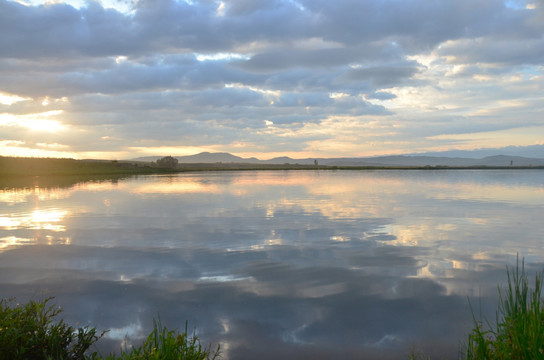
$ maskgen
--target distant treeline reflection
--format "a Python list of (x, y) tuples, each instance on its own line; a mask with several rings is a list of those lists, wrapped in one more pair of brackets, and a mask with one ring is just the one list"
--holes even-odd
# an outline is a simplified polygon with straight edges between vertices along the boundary
[(133, 175), (156, 174), (205, 171), (236, 171), (259, 170), (444, 170), (467, 169), (540, 169), (544, 167), (532, 166), (522, 166), (518, 167), (506, 166), (499, 167), (493, 166), (454, 167), (448, 166), (341, 166), (319, 165), (316, 160), (313, 165), (297, 164), (263, 164), (241, 163), (178, 163), (170, 156), (160, 159), (156, 162), (105, 160), (79, 160), (67, 158), (29, 158), (0, 156), (0, 188), (37, 186), (48, 187), (59, 187), (71, 186), (79, 182), (92, 180), (103, 181), (115, 181)]

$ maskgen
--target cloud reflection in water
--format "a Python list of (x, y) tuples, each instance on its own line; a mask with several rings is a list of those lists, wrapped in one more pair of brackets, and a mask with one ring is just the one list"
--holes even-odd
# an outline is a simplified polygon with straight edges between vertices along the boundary
[[(494, 310), (497, 281), (504, 281), (504, 264), (514, 262), (516, 253), (526, 256), (530, 266), (537, 268), (544, 258), (540, 244), (544, 227), (534, 209), (544, 205), (542, 172), (430, 171), (397, 171), (349, 172), (264, 172), (188, 174), (131, 178), (117, 183), (81, 184), (69, 188), (53, 189), (37, 203), (30, 192), (24, 202), (20, 197), (2, 196), (0, 218), (7, 219), (0, 224), (0, 295), (26, 299), (53, 295), (65, 311), (66, 320), (113, 330), (102, 345), (106, 351), (118, 349), (124, 331), (134, 343), (150, 330), (151, 319), (159, 313), (164, 324), (172, 328), (183, 328), (186, 319), (205, 341), (222, 343), (225, 358), (235, 359), (403, 357), (414, 347), (441, 358), (456, 358), (458, 346), (471, 324), (467, 296), (482, 298), (483, 312)], [(478, 192), (493, 189), (482, 197)], [(525, 202), (528, 193), (535, 194)]]

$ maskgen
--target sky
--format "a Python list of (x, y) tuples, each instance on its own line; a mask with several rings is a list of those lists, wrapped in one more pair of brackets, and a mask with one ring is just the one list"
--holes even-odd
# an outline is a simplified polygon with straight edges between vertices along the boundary
[(544, 0), (153, 0), (55, 1), (27, 0), (0, 0), (0, 155), (124, 159), (155, 155), (183, 156), (202, 152), (229, 152), (239, 156), (266, 159), (277, 156), (304, 157), (371, 156), (474, 149), (544, 145)]

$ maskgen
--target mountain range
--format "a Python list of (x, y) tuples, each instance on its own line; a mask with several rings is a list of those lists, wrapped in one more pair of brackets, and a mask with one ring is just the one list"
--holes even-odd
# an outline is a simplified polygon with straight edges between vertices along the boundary
[[(215, 153), (203, 152), (195, 155), (176, 157), (180, 163), (239, 163), (262, 164), (294, 164), (309, 165), (314, 164), (316, 160), (320, 165), (339, 166), (415, 166), (419, 167), (426, 166), (457, 166), (461, 167), (480, 166), (544, 166), (544, 157), (530, 157), (500, 154), (501, 155), (493, 155), (476, 158), (467, 157), (468, 153), (464, 153), (465, 156), (460, 156), (450, 157), (448, 153), (432, 153), (371, 157), (365, 157), (319, 158), (313, 158), (295, 159), (288, 157), (278, 157), (267, 160), (260, 160), (254, 157), (250, 158), (244, 158), (223, 152)], [(140, 161), (156, 161), (163, 156), (152, 156), (150, 157), (141, 157), (133, 160)], [(483, 150), (476, 152), (473, 154), (480, 154)]]

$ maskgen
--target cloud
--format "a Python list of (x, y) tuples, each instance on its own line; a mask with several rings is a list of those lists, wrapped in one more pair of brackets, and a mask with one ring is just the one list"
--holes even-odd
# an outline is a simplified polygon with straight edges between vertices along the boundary
[(385, 91), (381, 91), (379, 92), (375, 92), (371, 94), (368, 95), (368, 98), (372, 99), (385, 100), (391, 100), (397, 97), (396, 95)]
[[(50, 138), (47, 142), (69, 145), (74, 153), (104, 144), (102, 130), (121, 141), (109, 143), (109, 150), (120, 152), (140, 142), (157, 144), (163, 142), (213, 145), (224, 151), (236, 151), (230, 144), (248, 142), (270, 144), (262, 151), (275, 152), (274, 147), (290, 150), (281, 139), (286, 134), (301, 141), (291, 143), (295, 152), (314, 146), (301, 130), (308, 124), (330, 124), (330, 120), (341, 116), (352, 117), (345, 123), (353, 125), (352, 132), (369, 121), (382, 122), (384, 127), (402, 122), (404, 130), (374, 139), (384, 147), (397, 142), (394, 152), (410, 152), (415, 143), (409, 136), (419, 133), (420, 122), (408, 119), (430, 119), (427, 128), (436, 128), (436, 134), (467, 126), (464, 131), (491, 131), (519, 127), (519, 119), (523, 114), (523, 126), (538, 126), (538, 116), (524, 115), (541, 113), (542, 70), (542, 7), (540, 3), (520, 3), (514, 7), (499, 0), (430, 2), (422, 0), (398, 1), (294, 1), (290, 0), (256, 1), (234, 0), (220, 2), (204, 1), (144, 0), (132, 3), (130, 11), (120, 11), (91, 1), (78, 7), (62, 3), (27, 5), (7, 0), (0, 0), (0, 93), (26, 100), (0, 105), (0, 111), (13, 116), (50, 111), (63, 111), (62, 121), (75, 132), (93, 137), (76, 148), (68, 139)], [(358, 149), (357, 155), (371, 152), (368, 142), (334, 135), (335, 128), (322, 129), (334, 142), (347, 141), (343, 148)], [(505, 98), (518, 99), (525, 105), (500, 113), (500, 107), (490, 108)], [(15, 128), (10, 128), (4, 140), (26, 140)], [(263, 131), (265, 119), (276, 124), (275, 133)], [(484, 112), (499, 117), (500, 127), (483, 117)], [(440, 119), (463, 119), (456, 125), (446, 125)], [(350, 96), (332, 99), (330, 93), (342, 93)], [(512, 145), (529, 145), (518, 137)]]
[(465, 39), (449, 43), (444, 46), (440, 49), (439, 54), (450, 58), (452, 62), (463, 63), (483, 63), (513, 65), (538, 65), (544, 63), (544, 56), (540, 50), (544, 45), (544, 39), (540, 38), (527, 39), (520, 43), (517, 37), (512, 39)]
[[(271, 359), (286, 353), (298, 353), (297, 359), (313, 355), (315, 351), (337, 353), (337, 349), (361, 356), (372, 354), (379, 348), (382, 356), (394, 358), (404, 354), (413, 342), (423, 342), (425, 348), (452, 354), (457, 352), (458, 339), (466, 330), (463, 319), (471, 321), (464, 296), (453, 294), (446, 295), (444, 287), (434, 280), (418, 278), (404, 278), (407, 273), (415, 273), (418, 265), (414, 258), (421, 249), (411, 249), (408, 254), (400, 255), (401, 250), (379, 251), (370, 258), (363, 249), (347, 256), (358, 257), (365, 269), (373, 264), (381, 269), (383, 264), (401, 262), (402, 276), (396, 277), (391, 274), (331, 266), (318, 267), (308, 262), (315, 250), (286, 246), (259, 250), (222, 252), (208, 248), (176, 249), (121, 247), (72, 246), (28, 246), (1, 253), (2, 265), (0, 288), (20, 301), (37, 296), (55, 296), (55, 302), (63, 308), (63, 317), (68, 323), (88, 324), (103, 329), (122, 329), (131, 334), (129, 341), (137, 342), (151, 330), (152, 320), (158, 312), (169, 329), (182, 328), (185, 321), (197, 328), (204, 342), (228, 344), (229, 356), (243, 357), (266, 350)], [(99, 342), (103, 352), (116, 351), (124, 336), (108, 336)], [(140, 235), (165, 240), (176, 236), (166, 231), (150, 230)], [(493, 268), (477, 275), (480, 279), (489, 275), (494, 285), (499, 271)], [(203, 235), (212, 235), (205, 232), (199, 235), (199, 243), (211, 243)], [(491, 301), (481, 292), (484, 311)], [(471, 272), (458, 281), (468, 281), (477, 274)], [(85, 239), (85, 232), (80, 231), (77, 237), (80, 241)], [(188, 243), (196, 244), (189, 233)], [(228, 276), (214, 276), (222, 273), (229, 271)], [(283, 237), (290, 235), (284, 230)]]
[(391, 87), (389, 86), (398, 85), (404, 80), (412, 78), (418, 71), (416, 67), (409, 67), (405, 66), (401, 67), (389, 66), (391, 67), (379, 66), (381, 67), (361, 68), (351, 69), (341, 76), (342, 78), (349, 82), (370, 82), (376, 89)]
[(248, 60), (240, 62), (240, 66), (245, 69), (258, 72), (272, 72), (292, 68), (313, 68), (317, 67), (326, 68), (332, 68), (340, 66), (345, 66), (352, 63), (368, 63), (385, 57), (391, 60), (402, 58), (402, 54), (397, 46), (390, 44), (372, 44), (367, 44), (363, 47), (357, 46), (351, 47), (335, 46), (317, 49), (297, 49), (296, 47), (288, 48), (280, 48), (270, 52), (262, 52), (253, 56)]
[(85, 8), (76, 9), (69, 5), (58, 3), (33, 7), (10, 1), (2, 0), (0, 4), (0, 45), (2, 49), (1, 57), (18, 58), (92, 56), (103, 56), (120, 54), (136, 50), (139, 42), (134, 37), (134, 30), (130, 18), (112, 9), (105, 9), (96, 2), (89, 2)]

